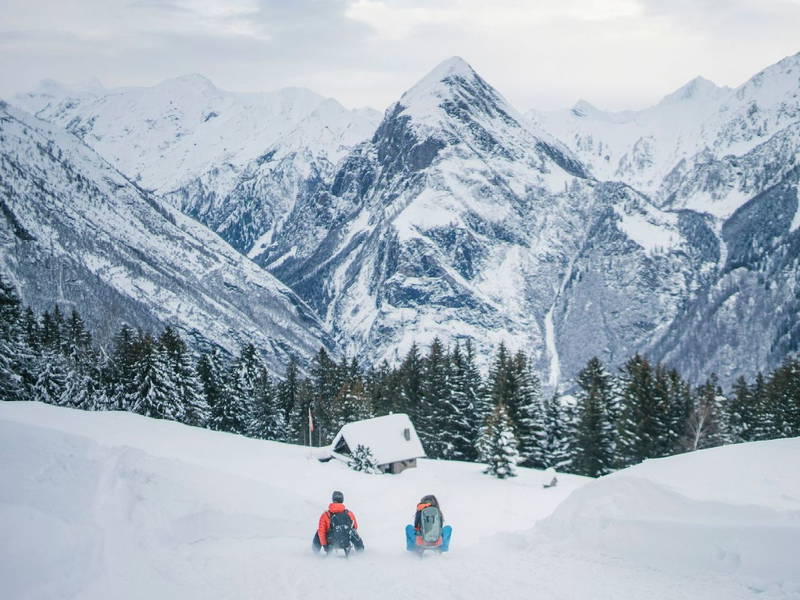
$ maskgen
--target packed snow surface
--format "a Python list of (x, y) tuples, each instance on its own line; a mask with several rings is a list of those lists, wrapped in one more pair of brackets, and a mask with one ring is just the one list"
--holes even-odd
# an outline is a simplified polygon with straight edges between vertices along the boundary
[[(788, 561), (797, 560), (785, 543), (798, 535), (800, 492), (796, 470), (800, 439), (725, 448), (648, 463), (596, 482), (561, 474), (556, 488), (542, 489), (553, 473), (523, 470), (518, 478), (500, 481), (482, 474), (480, 465), (428, 460), (398, 476), (357, 474), (336, 462), (321, 464), (303, 447), (247, 439), (123, 413), (90, 413), (32, 403), (0, 403), (0, 577), (6, 598), (192, 598), (315, 598), (334, 594), (338, 598), (614, 598), (798, 598), (800, 582)], [(326, 508), (333, 488), (344, 492), (346, 505), (357, 515), (367, 552), (350, 560), (311, 556), (310, 542), (320, 513)], [(418, 498), (435, 492), (454, 531), (450, 554), (419, 559), (404, 552), (402, 528), (410, 521)], [(755, 540), (769, 525), (773, 529), (757, 541), (759, 556), (734, 560), (728, 552), (742, 539)], [(693, 564), (672, 563), (679, 549)], [(716, 544), (716, 554), (704, 552)]]

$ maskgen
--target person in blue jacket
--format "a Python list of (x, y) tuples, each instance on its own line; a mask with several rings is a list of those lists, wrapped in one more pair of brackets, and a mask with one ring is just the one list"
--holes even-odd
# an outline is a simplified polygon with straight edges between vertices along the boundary
[(414, 525), (406, 525), (406, 535), (407, 551), (423, 552), (427, 549), (436, 550), (440, 552), (448, 552), (450, 540), (452, 533), (451, 525), (444, 525), (444, 517), (436, 497), (432, 494), (423, 496), (417, 506), (414, 518)]

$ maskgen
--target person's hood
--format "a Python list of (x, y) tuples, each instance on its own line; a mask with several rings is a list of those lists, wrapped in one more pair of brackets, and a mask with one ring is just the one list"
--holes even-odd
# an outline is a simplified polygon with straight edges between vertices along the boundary
[(333, 513), (337, 513), (344, 512), (346, 509), (344, 504), (342, 503), (330, 503), (329, 506), (329, 512)]

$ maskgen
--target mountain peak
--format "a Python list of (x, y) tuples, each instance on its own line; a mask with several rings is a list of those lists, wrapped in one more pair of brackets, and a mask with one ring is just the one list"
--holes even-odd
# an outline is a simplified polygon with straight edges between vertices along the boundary
[(673, 104), (684, 101), (694, 100), (711, 97), (716, 95), (726, 88), (721, 88), (711, 81), (700, 76), (697, 76), (670, 94), (664, 97), (658, 104), (663, 105)]
[(412, 88), (405, 92), (400, 100), (402, 104), (408, 106), (416, 99), (433, 96), (442, 98), (447, 90), (451, 88), (456, 80), (468, 81), (479, 76), (469, 64), (460, 57), (454, 56), (440, 63), (415, 84)]
[(476, 75), (474, 70), (461, 56), (453, 56), (441, 62), (424, 77), (423, 80), (433, 78), (442, 81), (451, 76), (467, 76)]
[(516, 112), (496, 90), (478, 75), (475, 71), (463, 58), (455, 56), (443, 61), (433, 69), (402, 95), (398, 104), (404, 108), (403, 112), (419, 121), (425, 121), (431, 118), (438, 119), (435, 115), (441, 116), (442, 107), (446, 104), (457, 104), (462, 107), (469, 106), (471, 110), (494, 115), (501, 113), (508, 115)]
[(602, 112), (593, 105), (586, 100), (580, 99), (574, 105), (571, 109), (572, 114), (578, 117), (583, 117), (596, 114)]

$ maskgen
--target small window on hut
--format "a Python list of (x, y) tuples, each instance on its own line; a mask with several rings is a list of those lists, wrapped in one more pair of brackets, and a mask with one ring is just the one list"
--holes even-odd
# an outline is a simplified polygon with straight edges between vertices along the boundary
[(406, 441), (410, 441), (411, 437), (410, 432), (410, 428), (405, 428), (403, 431), (403, 436)]

